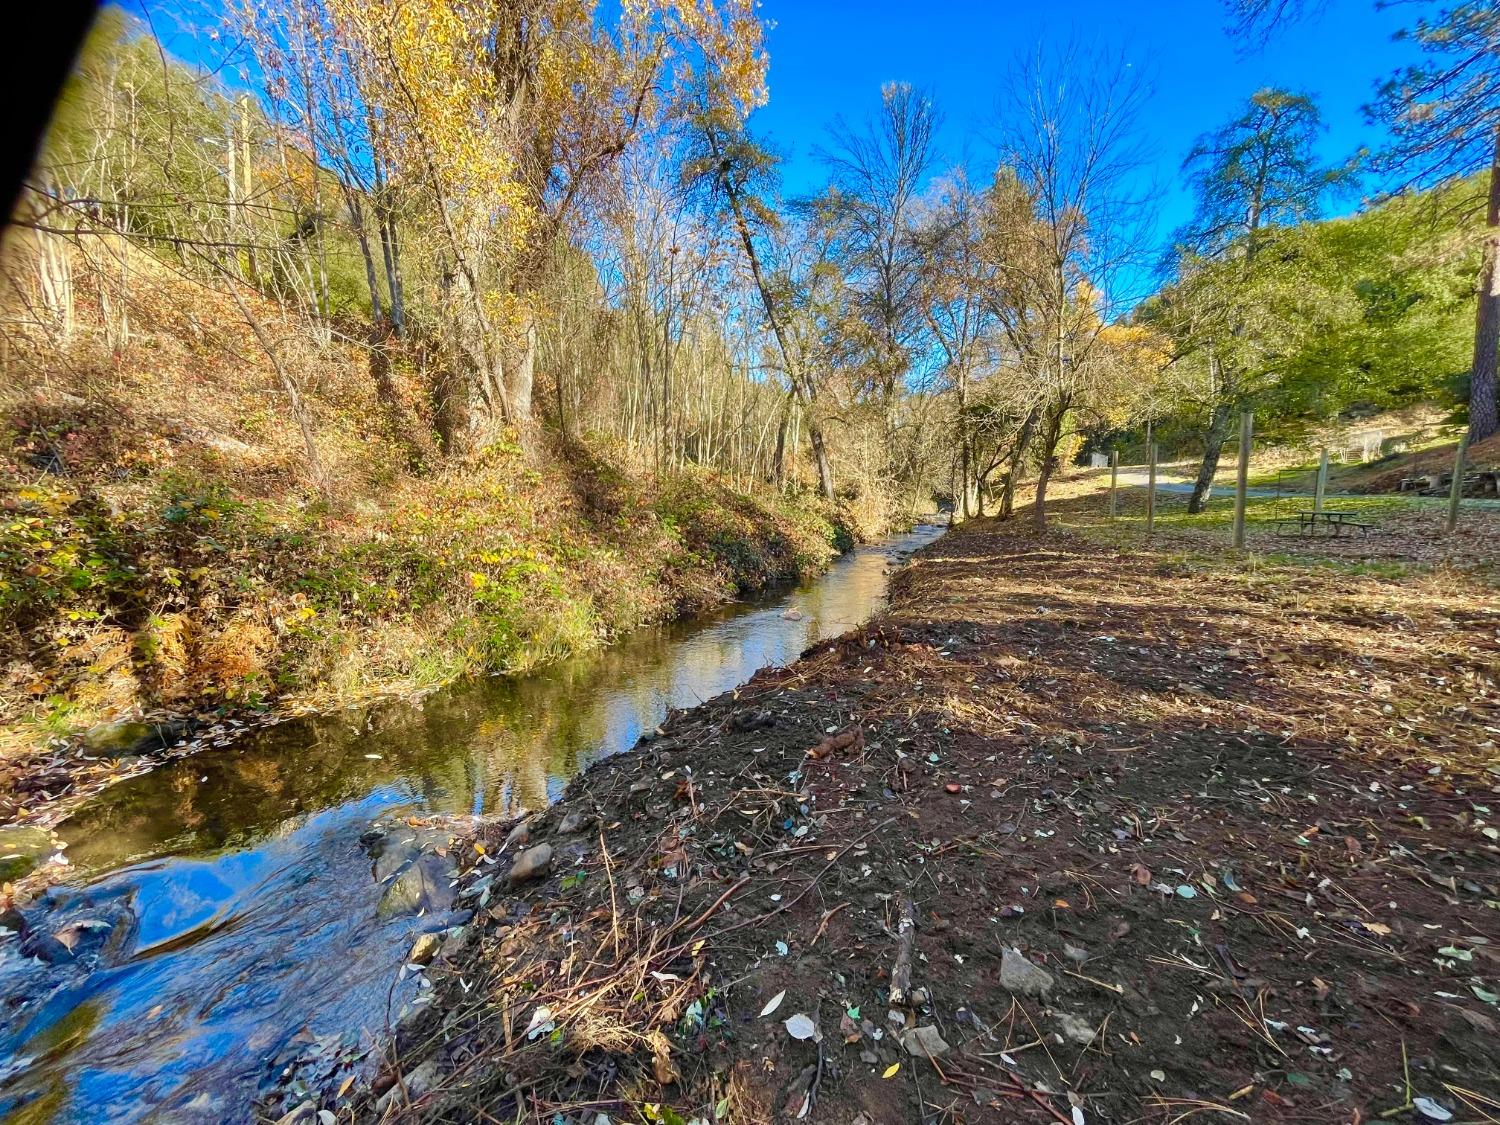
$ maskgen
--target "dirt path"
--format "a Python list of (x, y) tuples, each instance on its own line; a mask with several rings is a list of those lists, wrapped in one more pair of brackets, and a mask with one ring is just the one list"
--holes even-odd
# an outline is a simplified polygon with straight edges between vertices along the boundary
[[(1192, 480), (1165, 480), (1165, 474), (1159, 471), (1156, 486), (1157, 492), (1190, 495), (1195, 487)], [(1150, 482), (1149, 472), (1142, 470), (1122, 468), (1118, 475), (1118, 481), (1121, 487), (1147, 487)], [(1312, 497), (1310, 493), (1252, 487), (1247, 489), (1247, 496), (1258, 498), (1294, 498), (1300, 496)], [(1233, 484), (1214, 483), (1212, 496), (1234, 495), (1235, 489)]]
[(1185, 563), (1145, 552), (1115, 556), (1076, 538), (985, 524), (962, 529), (925, 551), (897, 580), (893, 610), (870, 626), (665, 724), (664, 736), (591, 771), (527, 831), (551, 853), (544, 875), (507, 889), (503, 829), (465, 850), (461, 898), (478, 910), (474, 927), (449, 939), (431, 969), (434, 1002), (404, 1025), (397, 1054), (374, 1083), (311, 1102), (373, 1119), (560, 1121), (864, 1122), (1493, 1121), (1500, 1118), (1500, 878), (1495, 676), (1500, 597), (1451, 572), (1392, 580), (1297, 566)]

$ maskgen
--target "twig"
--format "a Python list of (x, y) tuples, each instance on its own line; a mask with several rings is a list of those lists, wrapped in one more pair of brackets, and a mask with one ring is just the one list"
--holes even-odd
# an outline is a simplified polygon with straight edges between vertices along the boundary
[(809, 948), (816, 945), (817, 941), (823, 936), (832, 917), (840, 911), (848, 907), (849, 903), (847, 901), (824, 912), (812, 939), (809, 944)]
[(606, 870), (610, 895), (611, 911), (611, 929), (615, 960), (618, 964), (620, 953), (620, 936), (619, 913), (611, 858), (605, 841), (604, 830), (601, 823), (599, 834), (602, 855)]
[(684, 928), (690, 931), (699, 927), (733, 895), (745, 886), (750, 880), (750, 876), (746, 875), (731, 886), (705, 910), (690, 920), (680, 921), (676, 923), (662, 934), (663, 939)]
[(1059, 970), (1065, 974), (1088, 982), (1105, 989), (1118, 995), (1123, 995), (1124, 991), (1122, 987), (1096, 978), (1064, 969)]

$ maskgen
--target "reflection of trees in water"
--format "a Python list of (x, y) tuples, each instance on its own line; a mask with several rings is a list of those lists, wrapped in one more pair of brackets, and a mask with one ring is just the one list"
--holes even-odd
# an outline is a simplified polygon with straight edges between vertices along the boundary
[[(73, 1096), (65, 1071), (52, 1067), (33, 1067), (29, 1075), (24, 1075), (0, 1097), (0, 1115), (8, 1125), (48, 1125), (59, 1118)], [(103, 1015), (99, 1001), (89, 1000), (75, 1006), (25, 1044), (27, 1053), (34, 1058), (53, 1058), (69, 1049), (72, 1045), (92, 1040)], [(13, 1109), (22, 1098), (25, 1104)]]
[[(745, 680), (764, 664), (788, 664), (810, 645), (867, 617), (884, 593), (887, 555), (871, 551), (843, 562), (826, 578), (802, 587), (776, 606), (747, 612), (744, 606), (728, 608), (708, 619), (638, 631), (607, 648), (518, 680), (493, 678), (457, 685), (417, 703), (384, 703), (296, 721), (244, 735), (234, 746), (211, 750), (114, 787), (63, 827), (76, 861), (92, 869), (163, 851), (210, 851), (247, 842), (290, 819), (388, 790), (396, 797), (407, 791), (437, 812), (512, 812), (519, 804), (535, 810), (548, 803), (550, 781), (570, 777), (597, 755), (626, 749), (671, 706), (689, 707)], [(783, 605), (790, 605), (800, 616), (783, 616)]]

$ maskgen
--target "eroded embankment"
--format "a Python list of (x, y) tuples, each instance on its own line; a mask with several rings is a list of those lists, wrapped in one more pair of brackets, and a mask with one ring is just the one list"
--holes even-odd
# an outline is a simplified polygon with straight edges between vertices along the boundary
[(459, 901), (477, 909), (472, 925), (444, 940), (429, 968), (434, 1001), (403, 1029), (373, 1085), (339, 1076), (300, 1108), (387, 1120), (657, 1120), (908, 1122), (947, 1112), (966, 1121), (1166, 1121), (1197, 1109), (1257, 1120), (1355, 1120), (1494, 1114), (1500, 1092), (1495, 910), (1500, 899), (1495, 827), (1495, 594), (1447, 578), (1357, 576), (1314, 567), (1172, 562), (1150, 553), (1103, 554), (1076, 539), (979, 524), (933, 545), (900, 577), (895, 607), (873, 623), (666, 723), (661, 736), (592, 770), (517, 836), (496, 825), (460, 850)]

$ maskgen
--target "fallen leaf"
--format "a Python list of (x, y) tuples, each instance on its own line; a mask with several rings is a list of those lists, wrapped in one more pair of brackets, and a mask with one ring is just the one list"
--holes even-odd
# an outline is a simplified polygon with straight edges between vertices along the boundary
[(807, 1015), (803, 1013), (796, 1013), (785, 1020), (784, 1025), (792, 1038), (799, 1040), (815, 1039), (818, 1033), (814, 1021)]
[(1424, 1116), (1432, 1120), (1443, 1122), (1451, 1120), (1453, 1115), (1450, 1111), (1431, 1099), (1424, 1097), (1413, 1098), (1413, 1106)]
[(901, 1063), (897, 1062), (889, 1066), (882, 1074), (882, 1078), (889, 1079), (893, 1077), (899, 1072)]
[(763, 1008), (760, 1013), (761, 1018), (771, 1015), (779, 1006), (787, 993), (783, 989), (770, 999)]

